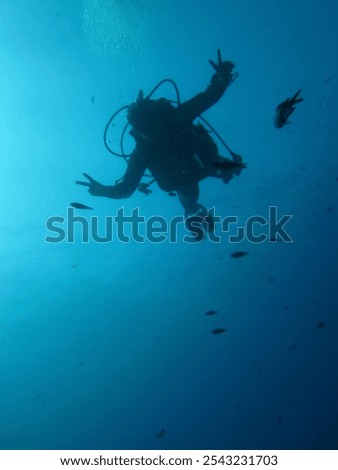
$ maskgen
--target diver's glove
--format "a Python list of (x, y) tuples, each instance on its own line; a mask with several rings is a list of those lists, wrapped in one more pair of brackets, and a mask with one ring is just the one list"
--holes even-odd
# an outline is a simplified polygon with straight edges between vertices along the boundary
[(221, 157), (219, 161), (213, 162), (209, 165), (212, 167), (217, 169), (222, 175), (222, 179), (225, 184), (230, 182), (234, 175), (239, 176), (242, 170), (247, 168), (247, 164), (243, 162), (241, 156), (232, 152), (232, 156), (233, 160), (226, 158)]
[(94, 196), (109, 197), (111, 186), (106, 186), (93, 179), (92, 177), (85, 173), (82, 174), (88, 179), (88, 182), (80, 181), (76, 181), (76, 185), (77, 184), (88, 187), (88, 192), (92, 195)]
[(287, 120), (294, 111), (296, 109), (295, 105), (300, 102), (303, 101), (303, 98), (298, 98), (299, 95), (301, 91), (301, 89), (297, 91), (297, 93), (291, 98), (289, 98), (284, 101), (278, 105), (276, 109), (274, 123), (276, 128), (281, 128), (286, 124), (288, 124)]
[(218, 169), (227, 171), (225, 170), (242, 169), (247, 168), (247, 164), (245, 163), (232, 161), (229, 159), (225, 158), (220, 161), (214, 162), (213, 162), (209, 165), (211, 166)]
[(217, 64), (210, 59), (209, 62), (216, 72), (213, 76), (211, 80), (212, 84), (223, 87), (227, 88), (232, 82), (236, 77), (237, 75), (232, 73), (232, 71), (235, 66), (232, 62), (228, 61), (223, 61), (221, 55), (220, 48), (217, 51), (218, 60)]

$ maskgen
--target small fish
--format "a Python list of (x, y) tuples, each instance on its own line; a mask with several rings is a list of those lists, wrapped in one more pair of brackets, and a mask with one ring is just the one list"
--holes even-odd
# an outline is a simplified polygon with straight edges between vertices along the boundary
[(289, 348), (289, 349), (294, 350), (299, 348), (299, 344), (297, 343), (292, 343)]
[(326, 323), (324, 322), (318, 322), (317, 324), (317, 328), (324, 328), (326, 325)]
[(329, 207), (327, 208), (330, 213), (334, 212), (333, 211), (333, 208), (331, 207)]
[(74, 202), (69, 205), (77, 209), (88, 210), (94, 210), (94, 209), (90, 207), (80, 203)]
[(177, 195), (175, 192), (171, 191), (168, 193), (169, 196), (174, 197)]
[(163, 429), (155, 436), (158, 438), (163, 438), (165, 434), (165, 430)]
[(229, 255), (233, 258), (240, 258), (249, 254), (248, 250), (247, 252), (243, 251), (236, 251), (230, 254), (232, 255)]
[(210, 310), (211, 311), (207, 311), (205, 314), (205, 315), (210, 316), (214, 315), (218, 313), (218, 311)]
[(334, 77), (332, 76), (328, 78), (325, 80), (325, 83), (329, 83)]
[(296, 92), (296, 94), (291, 98), (287, 99), (281, 103), (276, 107), (275, 115), (274, 124), (276, 128), (282, 128), (286, 124), (288, 124), (288, 119), (295, 110), (295, 105), (303, 100), (303, 98), (298, 98), (301, 91), (301, 89)]
[(223, 329), (224, 328), (220, 328), (212, 330), (212, 332), (214, 335), (218, 335), (223, 333), (227, 331), (227, 328)]
[(95, 98), (93, 95), (91, 99), (92, 104), (94, 104), (95, 100)]
[(283, 310), (286, 311), (289, 309), (289, 305), (288, 307), (287, 305), (283, 307)]

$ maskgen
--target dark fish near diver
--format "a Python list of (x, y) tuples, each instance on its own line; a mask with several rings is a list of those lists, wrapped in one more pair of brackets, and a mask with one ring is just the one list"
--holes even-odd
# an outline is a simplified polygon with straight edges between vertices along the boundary
[(155, 436), (158, 438), (163, 438), (165, 434), (165, 430), (163, 429)]
[(205, 315), (210, 316), (214, 315), (218, 313), (218, 311), (210, 310), (211, 311), (207, 311), (205, 314)]
[(71, 206), (78, 209), (87, 210), (94, 210), (94, 209), (90, 207), (80, 203), (74, 202), (69, 205)]
[(221, 328), (216, 329), (212, 330), (212, 333), (216, 335), (222, 334), (223, 333), (227, 331), (227, 328), (223, 329)]
[(243, 251), (237, 251), (230, 254), (232, 255), (229, 255), (233, 258), (240, 258), (249, 254), (248, 250), (247, 252)]
[(300, 102), (303, 101), (303, 98), (298, 98), (299, 93), (300, 95), (301, 89), (297, 91), (297, 93), (291, 98), (289, 98), (284, 101), (277, 106), (275, 114), (274, 124), (276, 128), (281, 128), (286, 124), (288, 124), (287, 120), (294, 111), (296, 109), (295, 105)]

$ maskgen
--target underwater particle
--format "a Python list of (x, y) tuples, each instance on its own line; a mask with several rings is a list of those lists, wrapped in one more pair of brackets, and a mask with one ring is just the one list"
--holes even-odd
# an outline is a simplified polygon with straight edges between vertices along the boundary
[(326, 208), (328, 209), (328, 212), (332, 213), (333, 212), (333, 208), (331, 207)]
[(337, 178), (336, 176), (335, 181), (338, 182), (338, 177)]
[(289, 305), (288, 307), (287, 305), (283, 307), (283, 310), (286, 311), (289, 309)]
[(299, 348), (299, 344), (297, 343), (292, 343), (289, 348), (289, 349), (294, 350)]
[(318, 327), (316, 328), (324, 328), (326, 325), (326, 323), (321, 321), (319, 322), (318, 322), (316, 326)]
[(35, 397), (35, 399), (39, 401), (41, 404), (45, 404), (46, 402), (46, 400), (39, 394), (38, 393)]
[(227, 331), (227, 328), (220, 328), (212, 330), (212, 332), (214, 335), (218, 335), (223, 333)]
[(281, 416), (279, 416), (277, 420), (277, 424), (280, 425), (283, 423), (283, 417)]
[(325, 83), (329, 83), (334, 77), (332, 76), (328, 78), (325, 80)]
[(204, 313), (206, 314), (204, 315), (208, 316), (212, 316), (217, 314), (218, 312), (219, 311), (210, 310)]
[(305, 170), (309, 167), (305, 166), (303, 166), (298, 169), (302, 170)]
[(229, 255), (233, 258), (240, 258), (245, 256), (249, 254), (249, 252), (248, 251), (244, 252), (246, 251), (236, 251), (230, 254), (232, 255)]
[(165, 434), (165, 430), (163, 428), (158, 434), (157, 432), (156, 438), (163, 438)]
[(95, 97), (93, 95), (91, 98), (91, 102), (93, 105), (95, 101)]
[(74, 202), (69, 204), (71, 205), (69, 206), (71, 206), (78, 209), (87, 210), (94, 210), (94, 209), (90, 207), (80, 203)]

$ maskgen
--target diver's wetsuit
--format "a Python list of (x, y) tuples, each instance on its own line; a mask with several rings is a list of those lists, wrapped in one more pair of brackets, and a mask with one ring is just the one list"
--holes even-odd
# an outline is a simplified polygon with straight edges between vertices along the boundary
[(199, 181), (208, 176), (222, 177), (220, 172), (209, 166), (208, 163), (222, 160), (218, 153), (217, 147), (205, 129), (201, 126), (192, 125), (195, 119), (218, 101), (223, 95), (228, 85), (217, 81), (214, 76), (206, 90), (175, 108), (165, 99), (156, 100), (156, 103), (162, 101), (164, 111), (160, 113), (153, 132), (150, 137), (146, 138), (135, 132), (131, 132), (136, 142), (136, 146), (129, 160), (127, 170), (122, 180), (113, 186), (109, 187), (109, 197), (114, 199), (127, 198), (136, 190), (144, 173), (148, 169), (162, 190), (167, 191), (176, 191), (187, 216), (206, 210), (197, 202), (199, 195)]

